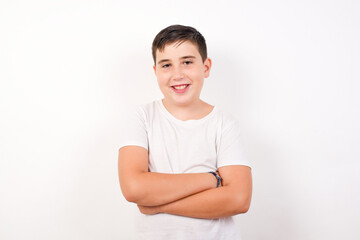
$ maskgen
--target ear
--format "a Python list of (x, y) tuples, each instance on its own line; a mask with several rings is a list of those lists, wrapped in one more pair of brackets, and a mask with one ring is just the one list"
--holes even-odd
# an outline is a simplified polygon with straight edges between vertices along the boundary
[(155, 75), (156, 75), (156, 66), (154, 64), (153, 67)]
[(204, 76), (205, 78), (209, 77), (210, 73), (211, 65), (212, 67), (212, 62), (210, 58), (207, 58), (204, 62), (204, 67), (205, 71), (204, 72)]

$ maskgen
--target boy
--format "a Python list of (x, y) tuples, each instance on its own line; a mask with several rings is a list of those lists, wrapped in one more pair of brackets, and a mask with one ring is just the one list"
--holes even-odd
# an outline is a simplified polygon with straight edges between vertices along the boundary
[(234, 118), (200, 99), (200, 94), (204, 80), (210, 75), (211, 61), (207, 56), (206, 43), (202, 35), (195, 28), (178, 25), (172, 25), (160, 31), (153, 41), (152, 49), (155, 75), (164, 98), (137, 107), (129, 116), (123, 133), (119, 151), (119, 177), (122, 193), (127, 200), (137, 204), (140, 211), (136, 219), (136, 229), (139, 239), (182, 239), (186, 240), (197, 239), (241, 239), (231, 216), (247, 212), (250, 205), (252, 188), (251, 171), (249, 163), (243, 154), (239, 134), (238, 121)]

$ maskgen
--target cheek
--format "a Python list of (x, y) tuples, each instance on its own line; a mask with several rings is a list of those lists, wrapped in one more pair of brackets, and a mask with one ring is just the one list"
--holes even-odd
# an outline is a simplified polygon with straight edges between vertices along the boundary
[(162, 79), (164, 78), (164, 75), (161, 73), (157, 72), (156, 75), (156, 77), (159, 82), (163, 80)]
[(168, 84), (169, 80), (167, 79), (169, 79), (167, 75), (162, 74), (158, 74), (160, 75), (157, 75), (157, 80), (159, 85), (163, 86)]
[(169, 71), (158, 71), (156, 75), (157, 78), (160, 79), (165, 79), (169, 78), (170, 74)]
[(204, 76), (203, 72), (199, 71), (195, 71), (193, 72), (190, 74), (188, 75), (192, 76), (190, 77), (197, 81), (201, 81), (204, 77)]

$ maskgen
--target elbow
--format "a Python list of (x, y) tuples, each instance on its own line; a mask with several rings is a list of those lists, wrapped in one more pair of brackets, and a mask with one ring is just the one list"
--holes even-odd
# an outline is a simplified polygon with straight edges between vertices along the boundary
[(238, 214), (243, 214), (248, 212), (250, 208), (250, 203), (248, 204), (243, 204), (239, 207), (238, 212)]
[(136, 196), (137, 195), (131, 192), (125, 191), (123, 191), (123, 195), (128, 202), (131, 202), (136, 203), (137, 199)]
[(137, 202), (141, 199), (140, 193), (141, 191), (139, 189), (136, 185), (137, 184), (129, 184), (129, 185), (122, 187), (122, 191), (123, 195), (128, 202), (138, 203)]
[(133, 176), (125, 178), (120, 176), (119, 179), (121, 190), (122, 193), (124, 197), (128, 202), (137, 203), (142, 199), (143, 199), (145, 192), (144, 185), (141, 180), (137, 175), (133, 174)]
[(236, 207), (235, 211), (236, 213), (234, 214), (240, 214), (247, 213), (249, 210), (250, 209), (251, 197), (247, 197), (241, 196), (236, 199), (236, 203), (234, 204)]

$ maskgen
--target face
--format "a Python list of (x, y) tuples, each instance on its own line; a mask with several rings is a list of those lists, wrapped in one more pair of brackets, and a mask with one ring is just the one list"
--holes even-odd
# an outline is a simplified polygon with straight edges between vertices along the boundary
[(211, 59), (206, 59), (204, 63), (196, 45), (189, 41), (185, 41), (179, 45), (179, 42), (173, 43), (166, 45), (163, 51), (161, 52), (157, 49), (156, 56), (156, 63), (154, 68), (160, 90), (161, 90), (164, 96), (164, 100), (168, 105), (187, 106), (200, 102), (200, 95), (203, 85), (204, 79), (209, 76), (211, 65)]

